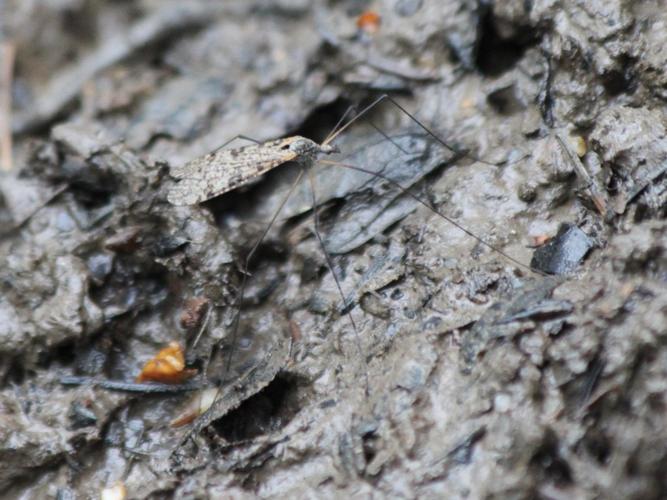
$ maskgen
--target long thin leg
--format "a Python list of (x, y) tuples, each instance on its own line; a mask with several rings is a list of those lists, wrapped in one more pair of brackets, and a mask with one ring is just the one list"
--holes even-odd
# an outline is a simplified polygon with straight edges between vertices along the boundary
[(337, 166), (365, 173), (382, 179), (399, 189), (401, 193), (408, 195), (446, 221), (483, 245), (499, 254), (514, 264), (534, 273), (547, 276), (546, 274), (512, 257), (496, 246), (490, 243), (480, 236), (474, 233), (463, 226), (450, 217), (442, 213), (440, 210), (421, 198), (410, 190), (403, 187), (399, 183), (387, 176), (377, 172), (353, 165), (332, 160), (320, 159), (319, 161), (324, 164)]
[[(345, 296), (339, 279), (335, 271), (332, 259), (327, 250), (321, 235), (320, 228), (319, 212), (317, 206), (315, 183), (312, 173), (312, 169), (308, 169), (308, 176), (311, 187), (312, 204), (313, 208), (314, 230), (321, 249), (324, 255), (329, 269), (333, 277), (339, 293), (343, 301), (343, 309), (345, 310), (354, 332), (356, 347), (360, 358), (366, 360), (363, 350), (361, 346), (361, 341), (358, 329), (352, 315), (350, 308), (347, 308), (345, 304)], [(368, 370), (364, 370), (365, 384), (365, 394), (369, 395), (369, 389)]]
[(368, 113), (376, 106), (389, 97), (387, 94), (384, 94), (378, 98), (370, 104), (364, 108), (345, 124), (336, 131), (329, 136), (323, 143), (323, 145), (328, 145), (333, 141), (344, 131), (348, 128), (355, 122)]
[[(330, 141), (330, 136), (337, 135), (337, 131), (348, 115), (352, 112), (356, 110), (356, 107), (353, 105), (349, 106), (345, 112), (338, 121), (332, 130), (327, 136), (322, 144), (328, 144)], [(366, 121), (379, 133), (388, 141), (391, 143), (405, 154), (408, 154), (404, 149), (383, 131), (378, 127), (369, 119)], [(356, 120), (356, 115), (349, 120), (352, 122)]]
[(381, 135), (389, 142), (406, 155), (410, 154), (404, 149), (395, 141), (379, 127), (373, 123), (369, 118), (367, 122)]
[(213, 150), (212, 152), (216, 152), (224, 148), (228, 145), (236, 140), (241, 139), (258, 144), (262, 142), (242, 134), (238, 134), (227, 141), (220, 146)]
[(288, 200), (303, 177), (303, 170), (301, 170), (289, 190), (287, 194), (283, 199), (266, 227), (245, 258), (242, 281), (238, 297), (235, 306), (235, 315), (232, 326), (232, 332), (230, 338), (231, 342), (229, 351), (225, 365), (225, 370), (222, 383), (226, 382), (229, 373), (237, 339), (240, 320), (240, 307), (243, 300), (247, 282), (248, 270), (251, 260), (262, 242), (270, 230)]
[[(240, 323), (241, 309), (247, 283), (248, 269), (251, 261), (255, 253), (277, 219), (280, 213), (297, 186), (303, 177), (303, 170), (301, 170), (292, 184), (287, 194), (282, 200), (278, 208), (275, 212), (270, 221), (245, 258), (243, 270), (243, 275), (238, 297), (234, 306), (235, 315), (233, 320), (230, 341), (230, 346), (226, 361), (223, 376), (220, 383), (223, 386), (228, 380), (232, 361), (235, 351)], [(214, 408), (217, 401), (222, 394), (221, 388), (219, 387), (209, 408)], [(192, 432), (189, 432), (182, 442), (192, 438)], [(177, 447), (172, 453), (176, 451)]]

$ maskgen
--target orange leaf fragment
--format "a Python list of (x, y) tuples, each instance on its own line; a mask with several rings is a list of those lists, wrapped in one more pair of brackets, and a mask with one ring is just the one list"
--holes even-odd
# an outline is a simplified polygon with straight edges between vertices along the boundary
[(146, 363), (135, 381), (140, 382), (151, 381), (165, 383), (179, 383), (195, 374), (196, 370), (185, 368), (185, 359), (182, 347), (178, 342), (172, 341), (166, 347), (159, 351), (157, 355)]
[(381, 18), (379, 14), (373, 11), (365, 11), (358, 17), (356, 23), (358, 28), (369, 34), (373, 34), (378, 31), (381, 23)]

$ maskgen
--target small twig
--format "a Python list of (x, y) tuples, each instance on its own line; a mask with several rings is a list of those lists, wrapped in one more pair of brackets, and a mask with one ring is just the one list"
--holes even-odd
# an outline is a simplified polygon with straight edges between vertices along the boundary
[(126, 392), (133, 392), (149, 394), (154, 393), (162, 394), (167, 393), (176, 393), (192, 391), (200, 389), (208, 385), (206, 381), (196, 380), (181, 384), (145, 383), (138, 383), (115, 380), (99, 379), (88, 377), (67, 376), (59, 378), (62, 385), (89, 385), (103, 388), (108, 390), (112, 390)]
[(205, 306), (207, 307), (204, 319), (201, 323), (199, 330), (192, 345), (192, 350), (196, 347), (201, 337), (206, 330), (208, 326), (212, 312), (213, 307), (210, 303)]
[(11, 119), (12, 97), (12, 89), (13, 73), (16, 49), (15, 44), (11, 41), (5, 41), (0, 44), (0, 169), (4, 171), (8, 171), (12, 169), (13, 165), (12, 158), (12, 142)]
[(608, 210), (607, 204), (601, 190), (597, 185), (595, 181), (588, 173), (585, 167), (577, 155), (572, 149), (566, 140), (559, 134), (555, 134), (556, 139), (566, 155), (568, 159), (575, 169), (580, 178), (585, 182), (585, 187), (588, 191), (591, 198), (601, 216), (604, 218)]

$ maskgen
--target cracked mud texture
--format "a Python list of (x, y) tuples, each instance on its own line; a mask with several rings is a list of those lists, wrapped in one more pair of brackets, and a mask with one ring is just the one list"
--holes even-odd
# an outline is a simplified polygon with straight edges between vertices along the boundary
[[(0, 484), (5, 498), (98, 498), (102, 489), (123, 482), (130, 498), (664, 498), (667, 494), (667, 142), (665, 125), (667, 12), (659, 1), (464, 2), (455, 0), (154, 2), (6, 2), (0, 3), (2, 40), (16, 45), (13, 97), (14, 169), (0, 177)], [(409, 189), (423, 204), (385, 180), (350, 169), (318, 164), (313, 171), (321, 232), (345, 299), (341, 295), (313, 229), (312, 194), (308, 181), (299, 185), (252, 258), (236, 336), (234, 322), (245, 258), (288, 192), (299, 166), (283, 165), (246, 187), (196, 207), (173, 207), (166, 202), (170, 170), (242, 133), (260, 141), (296, 133), (321, 141), (352, 104), (359, 109), (386, 92), (465, 156), (448, 151), (387, 100), (337, 138), (341, 162), (377, 172)], [(221, 388), (212, 412), (181, 428), (169, 425), (197, 397), (197, 393), (141, 395), (59, 383), (67, 376), (133, 382), (146, 361), (173, 339), (185, 346), (188, 363), (201, 373), (195, 380)], [(538, 256), (541, 268), (561, 273), (551, 277), (528, 271), (453, 226), (428, 207), (433, 207), (523, 264)], [(360, 30), (356, 19), (367, 8), (381, 15), (376, 32)]]

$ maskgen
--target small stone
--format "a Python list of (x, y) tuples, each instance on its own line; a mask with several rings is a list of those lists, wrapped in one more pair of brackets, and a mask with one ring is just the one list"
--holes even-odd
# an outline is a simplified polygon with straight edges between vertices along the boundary
[(524, 182), (519, 186), (518, 191), (518, 198), (526, 203), (530, 203), (534, 201), (537, 197), (537, 187), (534, 183), (530, 182)]

